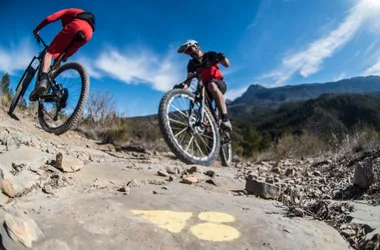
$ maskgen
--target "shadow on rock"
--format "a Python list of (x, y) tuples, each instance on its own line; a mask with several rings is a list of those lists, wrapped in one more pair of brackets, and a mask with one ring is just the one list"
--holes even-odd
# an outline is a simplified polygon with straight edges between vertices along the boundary
[(355, 185), (351, 185), (340, 191), (336, 193), (335, 194), (332, 198), (335, 200), (360, 200), (366, 192), (366, 190), (362, 189), (359, 187)]
[(19, 119), (16, 115), (12, 114), (9, 114), (10, 117), (18, 121), (19, 121)]
[(3, 244), (3, 237), (0, 233), (0, 250), (7, 250)]

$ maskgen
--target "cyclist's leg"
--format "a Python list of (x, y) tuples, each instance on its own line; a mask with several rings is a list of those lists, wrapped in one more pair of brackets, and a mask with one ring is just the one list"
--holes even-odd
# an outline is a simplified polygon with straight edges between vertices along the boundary
[(29, 98), (30, 101), (35, 101), (39, 98), (37, 97), (46, 90), (48, 86), (48, 78), (47, 73), (50, 66), (52, 58), (57, 59), (65, 50), (68, 47), (75, 36), (76, 31), (72, 24), (68, 24), (57, 34), (48, 47), (44, 59), (43, 66), (41, 74), (34, 89), (30, 95)]
[(215, 101), (217, 106), (219, 110), (222, 114), (226, 114), (227, 113), (227, 109), (225, 103), (223, 94), (225, 93), (226, 87), (225, 82), (219, 79), (214, 79), (207, 83), (207, 90), (211, 95)]
[(222, 118), (222, 125), (227, 128), (231, 130), (232, 126), (229, 120), (228, 115), (227, 107), (224, 98), (223, 94), (225, 93), (227, 88), (225, 82), (221, 79), (214, 79), (207, 83), (207, 89), (212, 95), (221, 114)]

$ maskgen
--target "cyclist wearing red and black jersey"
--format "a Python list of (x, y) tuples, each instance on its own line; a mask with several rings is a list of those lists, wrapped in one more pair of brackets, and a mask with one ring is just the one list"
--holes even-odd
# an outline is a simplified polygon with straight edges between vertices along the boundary
[[(200, 75), (202, 82), (209, 94), (215, 99), (217, 107), (222, 115), (222, 125), (227, 129), (232, 130), (232, 126), (230, 121), (229, 121), (226, 104), (223, 96), (226, 92), (227, 88), (223, 75), (219, 68), (218, 63), (219, 63), (226, 67), (230, 66), (229, 60), (225, 57), (223, 53), (218, 53), (213, 51), (205, 52), (201, 51), (198, 42), (193, 40), (188, 40), (178, 48), (178, 53), (183, 53), (192, 57), (189, 61), (187, 67), (188, 74), (188, 78), (192, 77), (195, 72), (201, 72)], [(184, 88), (188, 88), (189, 84), (191, 80), (188, 80), (185, 84)]]
[[(34, 35), (37, 36), (40, 30), (47, 25), (60, 19), (63, 29), (57, 34), (48, 47), (43, 62), (41, 75), (37, 76), (39, 80), (29, 97), (30, 101), (36, 101), (39, 95), (45, 91), (48, 85), (47, 72), (50, 66), (52, 58), (57, 59), (64, 51), (65, 53), (61, 61), (65, 62), (69, 57), (73, 55), (76, 51), (90, 40), (95, 30), (95, 17), (92, 13), (76, 8), (71, 8), (58, 11), (45, 18), (33, 31)], [(75, 38), (75, 41), (69, 49), (65, 50)], [(78, 32), (81, 36), (80, 41), (76, 40)]]

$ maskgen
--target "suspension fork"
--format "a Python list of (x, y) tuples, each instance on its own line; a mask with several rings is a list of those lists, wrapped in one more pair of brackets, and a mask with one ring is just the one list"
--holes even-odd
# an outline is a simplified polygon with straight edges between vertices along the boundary
[(196, 122), (195, 124), (196, 126), (200, 126), (202, 123), (204, 116), (204, 112), (205, 97), (204, 99), (205, 90), (203, 86), (201, 90), (200, 89), (201, 95), (198, 99), (198, 97), (196, 94), (194, 102), (190, 102), (189, 115), (188, 120), (188, 124), (191, 124), (191, 120), (192, 116), (194, 113), (194, 106), (195, 102), (200, 101), (200, 108), (198, 112), (200, 112), (199, 118)]

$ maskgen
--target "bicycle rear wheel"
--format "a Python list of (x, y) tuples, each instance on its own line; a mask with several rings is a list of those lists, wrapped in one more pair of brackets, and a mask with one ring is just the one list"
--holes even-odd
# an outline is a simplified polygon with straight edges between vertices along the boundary
[[(81, 88), (79, 95), (78, 100), (73, 102), (73, 106), (67, 107), (68, 99), (72, 94), (68, 89), (69, 84), (61, 84), (60, 82), (56, 83), (63, 86), (59, 93), (60, 97), (55, 98), (51, 96), (58, 95), (50, 88), (49, 92), (50, 97), (42, 98), (40, 99), (38, 109), (38, 116), (41, 127), (46, 131), (58, 135), (62, 134), (73, 128), (83, 113), (85, 105), (87, 101), (90, 84), (88, 73), (84, 66), (76, 62), (70, 62), (63, 65), (52, 73), (51, 80), (55, 82), (62, 81), (61, 79), (57, 80), (58, 77), (62, 76), (70, 70), (79, 75), (80, 83), (78, 84)], [(63, 124), (57, 125), (58, 121), (63, 121)], [(69, 76), (70, 81), (76, 77)], [(71, 115), (68, 115), (69, 111), (73, 111)], [(48, 106), (49, 103), (53, 103), (51, 107)]]
[[(216, 159), (220, 148), (219, 131), (210, 111), (207, 106), (204, 107), (205, 111), (204, 119), (201, 124), (196, 124), (200, 117), (197, 117), (197, 110), (191, 114), (188, 108), (182, 106), (192, 103), (196, 106), (199, 106), (195, 101), (195, 95), (190, 91), (182, 89), (174, 89), (166, 93), (161, 100), (158, 112), (158, 118), (159, 124), (164, 140), (175, 155), (182, 161), (188, 164), (211, 165)], [(183, 98), (186, 100), (175, 103), (176, 98)], [(174, 111), (168, 111), (173, 106)]]
[(230, 166), (232, 161), (232, 145), (230, 137), (230, 134), (227, 132), (223, 131), (220, 133), (221, 139), (220, 153), (219, 153), (221, 160), (223, 166)]

